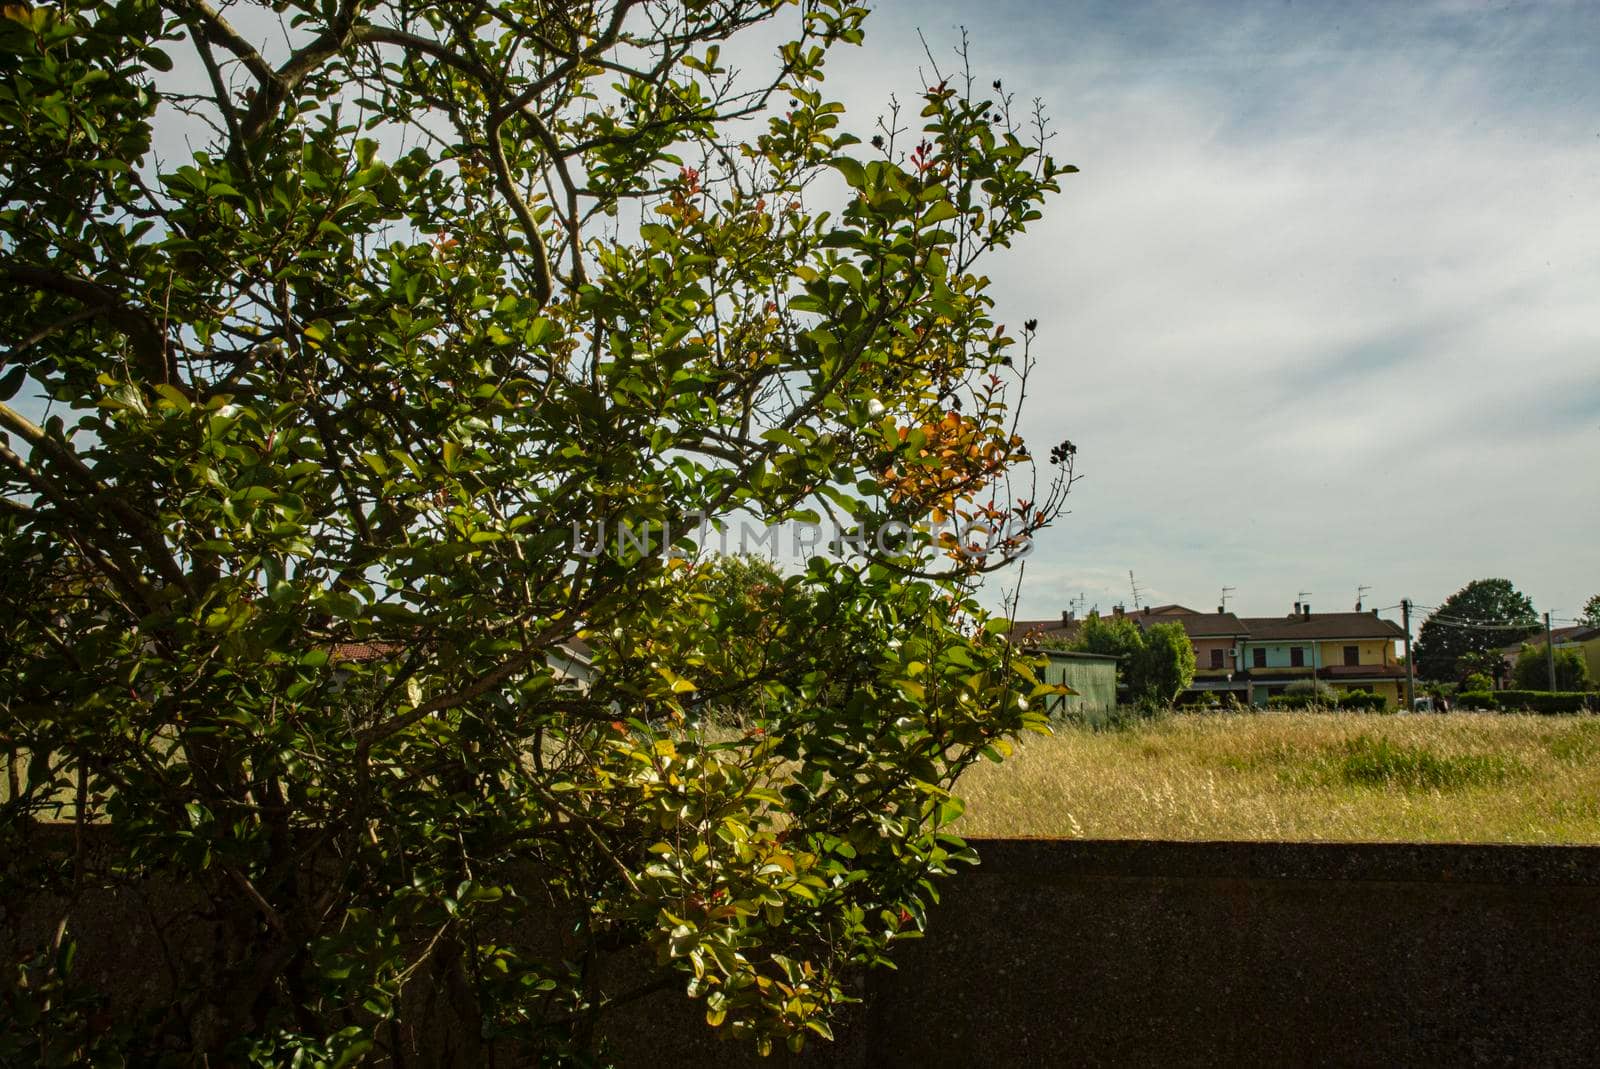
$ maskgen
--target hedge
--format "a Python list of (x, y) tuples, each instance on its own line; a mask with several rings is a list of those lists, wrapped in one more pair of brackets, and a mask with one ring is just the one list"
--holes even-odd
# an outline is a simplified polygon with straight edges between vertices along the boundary
[(1388, 702), (1384, 696), (1369, 691), (1355, 690), (1340, 695), (1337, 700), (1337, 707), (1342, 710), (1371, 711), (1381, 712), (1388, 708)]
[(1600, 693), (1569, 691), (1502, 690), (1497, 692), (1481, 691), (1461, 692), (1456, 699), (1461, 708), (1515, 712), (1531, 712), (1541, 714), (1566, 714), (1600, 709)]
[(1267, 708), (1285, 710), (1332, 709), (1383, 712), (1389, 707), (1384, 696), (1369, 692), (1357, 690), (1335, 695), (1319, 694), (1309, 692), (1285, 694), (1268, 698)]

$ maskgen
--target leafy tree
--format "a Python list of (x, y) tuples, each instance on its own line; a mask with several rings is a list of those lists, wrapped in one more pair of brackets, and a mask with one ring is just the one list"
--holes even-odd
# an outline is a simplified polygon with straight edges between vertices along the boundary
[(1489, 677), (1492, 681), (1503, 679), (1508, 673), (1508, 667), (1501, 648), (1486, 650), (1471, 650), (1463, 653), (1457, 658), (1456, 669), (1464, 688), (1467, 677), (1474, 675)]
[(1123, 658), (1124, 672), (1135, 660), (1144, 647), (1144, 637), (1137, 625), (1127, 617), (1092, 615), (1084, 619), (1069, 645), (1073, 650)]
[[(764, 1048), (826, 1031), (846, 968), (877, 962), (924, 918), (932, 883), (967, 852), (948, 832), (956, 777), (1038, 718), (1033, 677), (972, 599), (979, 575), (1007, 563), (1057, 512), (1071, 480), (1072, 446), (1055, 446), (1041, 482), (1014, 427), (1035, 331), (996, 324), (981, 259), (1019, 235), (1066, 170), (1043, 153), (1044, 118), (1018, 129), (1008, 96), (978, 96), (966, 74), (925, 85), (915, 120), (892, 108), (868, 145), (820, 89), (829, 50), (861, 41), (864, 10), (838, 0), (694, 2), (274, 3), (231, 9), (199, 0), (7, 4), (0, 22), (0, 402), (22, 392), (49, 407), (0, 404), (0, 546), (13, 589), (51, 594), (10, 600), (0, 695), (9, 784), (0, 812), (7, 901), (45, 889), (69, 903), (100, 886), (181, 880), (223, 945), (169, 962), (171, 998), (152, 1019), (129, 1010), (110, 1027), (125, 1060), (345, 1064), (368, 1053), (427, 985), (465, 1003), (460, 1057), (480, 1064), (479, 1041), (512, 1042), (542, 1058), (589, 1057), (606, 1007), (670, 986), (704, 1000), (707, 1019)], [(701, 524), (776, 523), (826, 515), (870, 533), (931, 516), (963, 528), (928, 539), (867, 539), (762, 591), (760, 624), (696, 558)], [(792, 39), (762, 82), (732, 78), (719, 49), (742, 29), (793, 13)], [(0, 1041), (78, 1043), (65, 996), (4, 1017)], [(37, 850), (40, 820), (101, 824), (105, 850), (65, 860)], [(755, 709), (760, 723), (732, 736), (694, 730), (696, 703)], [(589, 689), (561, 685), (550, 661), (576, 639), (595, 647)], [(608, 961), (646, 948), (659, 967), (632, 992), (606, 987)], [(530, 910), (571, 926), (559, 948), (505, 941)], [(26, 991), (53, 991), (72, 980), (45, 946)], [(840, 209), (824, 217), (815, 199), (834, 181)], [(199, 79), (166, 77), (177, 55)]]
[(1593, 595), (1585, 602), (1581, 615), (1582, 622), (1591, 627), (1600, 627), (1600, 593)]
[(1128, 689), (1130, 699), (1140, 706), (1162, 706), (1175, 700), (1192, 682), (1196, 666), (1194, 648), (1181, 624), (1169, 623), (1153, 625), (1145, 632), (1129, 617), (1092, 615), (1084, 620), (1068, 645), (1070, 649), (1117, 657), (1120, 680)]
[[(1547, 647), (1543, 642), (1524, 643), (1518, 655), (1513, 672), (1516, 687), (1525, 690), (1550, 690), (1550, 664), (1547, 658)], [(1586, 660), (1578, 649), (1557, 649), (1553, 651), (1555, 674), (1555, 691), (1577, 691), (1589, 689), (1591, 681)]]
[[(1422, 625), (1414, 651), (1417, 674), (1428, 680), (1454, 682), (1464, 674), (1458, 662), (1464, 654), (1477, 652), (1492, 653), (1532, 634), (1539, 625), (1532, 603), (1507, 580), (1495, 578), (1472, 581), (1447, 599)], [(1481, 670), (1481, 664), (1472, 661), (1468, 670)]]
[(1139, 669), (1134, 680), (1134, 693), (1139, 700), (1156, 705), (1171, 704), (1193, 681), (1196, 668), (1196, 657), (1193, 645), (1180, 623), (1164, 623), (1151, 626), (1144, 636), (1144, 648), (1138, 660)]

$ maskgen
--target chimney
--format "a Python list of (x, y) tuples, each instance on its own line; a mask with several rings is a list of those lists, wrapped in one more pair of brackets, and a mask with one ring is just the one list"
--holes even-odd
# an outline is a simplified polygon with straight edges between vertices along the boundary
[(1113, 605), (1113, 616), (1116, 618), (1122, 618), (1124, 615), (1124, 607), (1120, 604)]
[(1217, 614), (1221, 615), (1225, 613), (1225, 606), (1218, 605), (1217, 610)]
[(1075, 619), (1075, 613), (1071, 610), (1063, 610), (1061, 618), (1063, 628), (1070, 627)]
[(1151, 607), (1147, 605), (1143, 607), (1143, 611), (1144, 615), (1148, 616), (1151, 612)]
[(1379, 611), (1376, 607), (1370, 610), (1370, 611), (1373, 616), (1377, 618)]
[(1309, 603), (1305, 603), (1301, 606), (1302, 612), (1302, 619), (1310, 619), (1311, 611)]
[(1301, 612), (1301, 603), (1297, 601), (1294, 604), (1293, 615), (1299, 615)]

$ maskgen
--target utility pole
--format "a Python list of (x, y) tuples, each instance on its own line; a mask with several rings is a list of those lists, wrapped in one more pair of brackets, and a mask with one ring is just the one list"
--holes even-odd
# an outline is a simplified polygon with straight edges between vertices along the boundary
[(1553, 692), (1557, 690), (1552, 631), (1551, 626), (1551, 615), (1547, 610), (1544, 614), (1544, 620), (1546, 636), (1547, 663), (1549, 690)]
[(1415, 691), (1414, 668), (1412, 652), (1411, 621), (1411, 602), (1409, 598), (1404, 598), (1401, 603), (1405, 636), (1404, 644), (1406, 665), (1406, 712), (1412, 712), (1415, 708)]

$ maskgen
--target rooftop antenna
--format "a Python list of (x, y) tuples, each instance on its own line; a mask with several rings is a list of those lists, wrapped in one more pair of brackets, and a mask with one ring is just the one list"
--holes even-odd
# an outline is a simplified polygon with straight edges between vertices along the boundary
[(1133, 605), (1135, 609), (1141, 608), (1141, 593), (1134, 574), (1134, 570), (1130, 569), (1129, 574)]
[(1355, 611), (1359, 612), (1363, 611), (1364, 596), (1366, 592), (1370, 591), (1371, 587), (1367, 585), (1359, 585), (1357, 599), (1355, 606)]
[(1069, 607), (1076, 613), (1081, 614), (1087, 602), (1086, 593), (1081, 592), (1076, 596), (1069, 600)]
[(1227, 604), (1236, 588), (1233, 586), (1223, 586), (1221, 589), (1221, 595), (1220, 602), (1222, 611), (1226, 612)]
[(1306, 605), (1311, 592), (1305, 592), (1303, 591), (1298, 593), (1297, 607), (1302, 607)]

